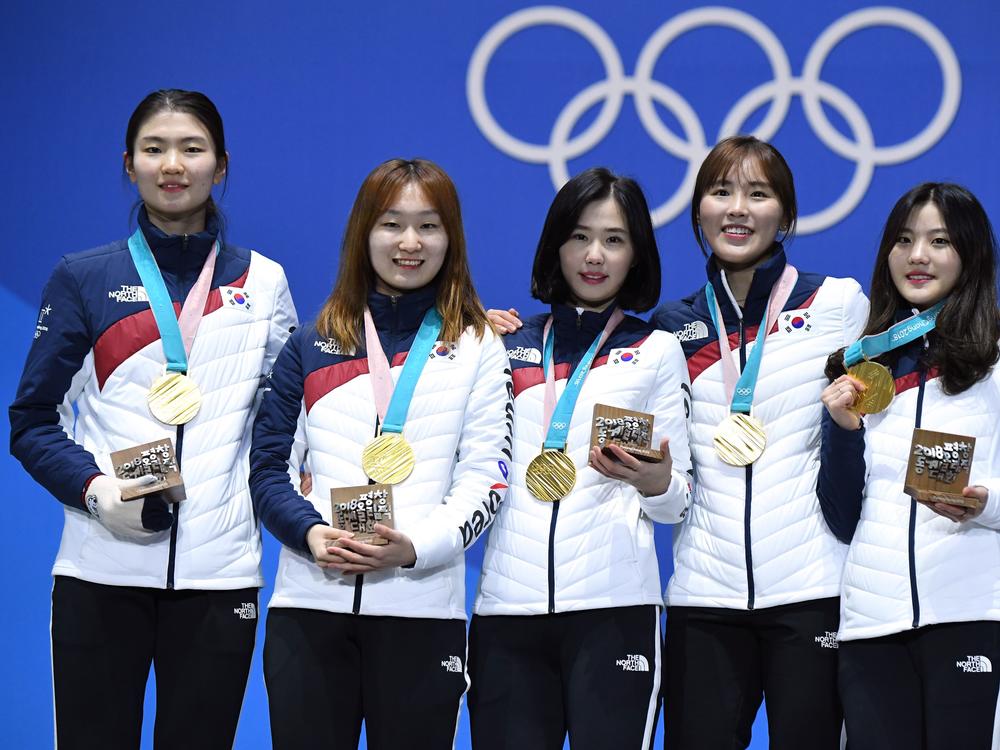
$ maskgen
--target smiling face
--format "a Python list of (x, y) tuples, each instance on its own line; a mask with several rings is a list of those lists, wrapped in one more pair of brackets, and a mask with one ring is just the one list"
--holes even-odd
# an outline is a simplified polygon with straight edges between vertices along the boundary
[(209, 132), (197, 118), (188, 113), (165, 110), (149, 117), (139, 129), (135, 139), (133, 157), (125, 156), (125, 167), (130, 180), (136, 184), (151, 221), (167, 233), (184, 234), (202, 231), (205, 225), (206, 208), (213, 186), (221, 181), (225, 173), (227, 158), (219, 159)]
[(772, 187), (754, 162), (749, 160), (740, 165), (735, 165), (717, 182), (709, 186), (699, 201), (698, 220), (703, 235), (720, 265), (728, 271), (739, 271), (754, 267), (765, 260), (786, 217), (785, 210)]
[(634, 252), (627, 224), (616, 201), (610, 196), (602, 200), (593, 201), (585, 206), (574, 229), (559, 250), (560, 265), (563, 276), (570, 288), (573, 304), (591, 310), (603, 310), (613, 301), (621, 289), (634, 262)]
[(411, 182), (405, 185), (392, 203), (377, 219), (369, 234), (369, 257), (376, 276), (375, 290), (384, 294), (396, 295), (422, 288), (433, 281), (443, 264), (448, 250), (448, 237), (438, 213), (418, 184)]
[(889, 272), (894, 285), (904, 299), (919, 310), (927, 309), (946, 297), (954, 288), (962, 269), (962, 263), (958, 252), (951, 242), (947, 228), (939, 209), (934, 203), (928, 202), (913, 208), (888, 255)]

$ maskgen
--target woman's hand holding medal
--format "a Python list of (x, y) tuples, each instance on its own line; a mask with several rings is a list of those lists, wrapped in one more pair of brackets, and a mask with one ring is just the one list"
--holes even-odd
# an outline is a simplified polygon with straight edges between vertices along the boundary
[(848, 375), (842, 375), (827, 386), (821, 394), (821, 399), (834, 421), (843, 429), (850, 431), (858, 430), (861, 425), (861, 417), (855, 406), (866, 389), (865, 384)]
[(593, 446), (590, 451), (589, 463), (592, 468), (603, 476), (625, 482), (636, 488), (643, 496), (656, 496), (666, 492), (671, 482), (672, 460), (668, 449), (670, 441), (665, 437), (658, 448), (663, 454), (663, 458), (660, 462), (641, 461), (630, 455), (617, 445), (611, 444), (605, 449), (614, 455), (612, 459), (599, 448)]

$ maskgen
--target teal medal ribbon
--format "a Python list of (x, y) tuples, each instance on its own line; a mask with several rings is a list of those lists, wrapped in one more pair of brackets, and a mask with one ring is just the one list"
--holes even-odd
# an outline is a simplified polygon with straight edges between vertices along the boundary
[(212, 280), (220, 244), (216, 241), (206, 259), (199, 277), (186, 298), (178, 319), (161, 273), (141, 228), (128, 239), (129, 251), (146, 293), (160, 337), (166, 363), (166, 372), (154, 381), (146, 398), (151, 414), (163, 423), (173, 425), (183, 424), (194, 418), (200, 408), (202, 397), (197, 385), (186, 375), (189, 367), (188, 354), (198, 330)]
[[(583, 384), (593, 364), (598, 352), (613, 330), (625, 316), (620, 309), (615, 309), (602, 332), (593, 342), (578, 364), (553, 410), (543, 447), (546, 450), (564, 450), (567, 444), (570, 421)], [(547, 383), (551, 377), (554, 391), (554, 344), (555, 332), (548, 329), (543, 348), (543, 369)]]
[(393, 387), (387, 358), (382, 350), (370, 311), (365, 310), (366, 348), (377, 412), (382, 420), (379, 434), (362, 450), (361, 465), (368, 477), (376, 483), (392, 485), (401, 482), (409, 476), (417, 462), (414, 451), (402, 434), (408, 411), (417, 383), (438, 338), (442, 325), (442, 318), (435, 307), (431, 307), (425, 314), (408, 354), (398, 381)]
[(382, 433), (402, 433), (407, 414), (417, 383), (438, 338), (443, 322), (440, 314), (435, 307), (431, 307), (425, 315), (408, 354), (401, 374), (394, 388), (382, 425)]
[(161, 340), (167, 364), (166, 369), (171, 372), (186, 373), (188, 366), (187, 357), (178, 321), (166, 286), (151, 250), (141, 230), (137, 229), (127, 242), (132, 259), (147, 294)]
[[(765, 308), (763, 319), (758, 329), (757, 342), (747, 358), (746, 364), (735, 386), (730, 407), (730, 413), (738, 413), (749, 414), (752, 407), (753, 397), (759, 372), (767, 332), (768, 316), (768, 309)], [(715, 327), (721, 337), (727, 335), (724, 324), (718, 317), (719, 306), (712, 284), (708, 283), (705, 288), (710, 313)]]
[(797, 269), (787, 263), (782, 273), (772, 288), (757, 335), (755, 344), (748, 357), (742, 372), (738, 374), (732, 359), (722, 313), (712, 283), (706, 284), (705, 292), (711, 317), (718, 335), (720, 359), (726, 396), (730, 401), (729, 414), (718, 426), (713, 441), (717, 453), (724, 462), (734, 466), (746, 466), (757, 460), (766, 448), (766, 433), (763, 423), (751, 415), (755, 390), (766, 340), (771, 327), (789, 299), (798, 277)]
[(934, 330), (936, 326), (936, 320), (946, 301), (942, 300), (929, 309), (908, 318), (894, 325), (882, 333), (866, 336), (848, 346), (844, 354), (844, 363), (847, 368), (865, 360), (872, 359), (915, 340)]

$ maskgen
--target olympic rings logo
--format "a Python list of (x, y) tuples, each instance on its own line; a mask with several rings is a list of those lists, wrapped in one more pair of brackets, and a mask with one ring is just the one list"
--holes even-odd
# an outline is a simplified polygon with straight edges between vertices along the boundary
[[(816, 233), (841, 221), (860, 203), (871, 181), (875, 167), (905, 162), (927, 151), (944, 135), (956, 115), (961, 95), (961, 74), (956, 54), (945, 36), (924, 17), (899, 8), (873, 7), (849, 13), (825, 29), (807, 53), (801, 76), (793, 77), (786, 51), (772, 31), (755, 17), (730, 7), (704, 7), (684, 12), (661, 25), (641, 49), (633, 76), (626, 76), (618, 50), (606, 32), (586, 15), (564, 7), (540, 6), (517, 11), (495, 24), (482, 38), (471, 57), (465, 86), (472, 116), (482, 132), (500, 151), (528, 163), (548, 163), (550, 177), (557, 190), (569, 179), (567, 163), (594, 148), (613, 128), (626, 94), (632, 95), (639, 119), (655, 143), (688, 165), (682, 183), (671, 197), (651, 210), (654, 226), (663, 226), (686, 209), (701, 161), (716, 141), (738, 133), (752, 113), (769, 101), (767, 115), (752, 134), (763, 140), (771, 140), (785, 119), (793, 95), (801, 97), (808, 122), (820, 140), (837, 155), (855, 163), (854, 175), (843, 194), (825, 209), (798, 219), (799, 233)], [(819, 78), (828, 54), (845, 38), (861, 29), (880, 26), (898, 27), (915, 35), (933, 51), (943, 75), (943, 89), (937, 112), (926, 127), (907, 141), (890, 146), (876, 146), (870, 124), (856, 102), (840, 89)], [(494, 118), (485, 99), (485, 77), (491, 58), (509, 37), (532, 26), (562, 26), (586, 38), (600, 55), (607, 76), (579, 92), (565, 106), (555, 121), (547, 144), (528, 143), (509, 134)], [(682, 34), (704, 26), (727, 27), (746, 34), (762, 48), (770, 63), (773, 79), (750, 90), (733, 105), (714, 140), (707, 141), (703, 126), (690, 104), (673, 89), (651, 77), (656, 64), (668, 45)], [(853, 141), (843, 135), (828, 121), (821, 102), (838, 111), (853, 134)], [(658, 116), (654, 102), (669, 110), (684, 130), (684, 140), (671, 131)], [(603, 100), (601, 110), (591, 125), (571, 139), (572, 130), (584, 113)]]

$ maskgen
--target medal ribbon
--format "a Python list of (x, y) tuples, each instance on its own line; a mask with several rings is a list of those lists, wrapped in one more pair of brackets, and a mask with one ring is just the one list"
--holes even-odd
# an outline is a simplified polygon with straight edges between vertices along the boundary
[(185, 299), (179, 318), (175, 315), (174, 308), (158, 265), (141, 230), (137, 229), (128, 241), (131, 257), (146, 291), (162, 343), (168, 371), (186, 373), (188, 369), (188, 358), (200, 324), (210, 289), (220, 243), (215, 242), (207, 257), (197, 280)]
[(850, 367), (864, 360), (874, 358), (917, 339), (935, 329), (937, 317), (946, 302), (942, 300), (927, 310), (912, 316), (894, 325), (883, 333), (866, 336), (848, 346), (844, 355), (844, 367)]
[(366, 346), (369, 370), (382, 433), (402, 433), (411, 400), (421, 373), (437, 340), (442, 324), (442, 319), (435, 307), (431, 307), (425, 314), (407, 357), (398, 381), (394, 387), (388, 361), (381, 344), (370, 310), (366, 305), (364, 312)]
[(798, 277), (798, 272), (792, 265), (786, 264), (781, 276), (772, 288), (762, 321), (759, 328), (753, 349), (747, 359), (743, 372), (739, 375), (732, 358), (722, 313), (711, 282), (706, 284), (705, 291), (710, 311), (718, 336), (726, 399), (731, 401), (730, 412), (747, 414), (751, 412), (752, 403), (767, 334), (788, 301)]
[(553, 319), (551, 315), (547, 321), (543, 333), (544, 348), (543, 362), (546, 378), (546, 385), (544, 401), (543, 424), (550, 424), (543, 446), (544, 449), (564, 450), (568, 440), (569, 424), (584, 381), (592, 366), (597, 354), (607, 340), (611, 333), (625, 317), (620, 308), (616, 308), (607, 322), (602, 332), (595, 340), (579, 362), (557, 403), (555, 396), (554, 334), (551, 330)]

